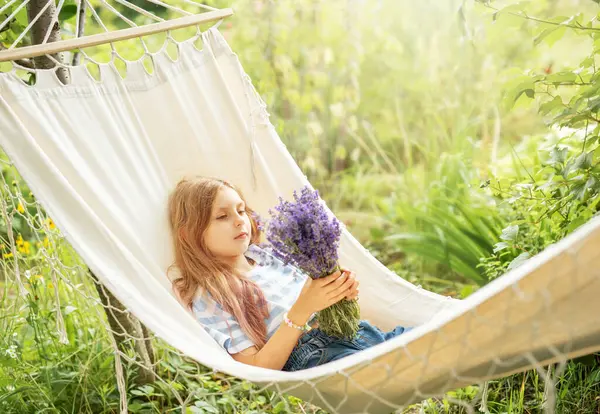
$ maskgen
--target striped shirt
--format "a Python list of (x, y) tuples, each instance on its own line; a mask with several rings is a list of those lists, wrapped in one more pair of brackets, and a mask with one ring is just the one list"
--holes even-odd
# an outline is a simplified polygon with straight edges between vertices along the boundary
[[(269, 316), (265, 321), (267, 328), (267, 340), (273, 335), (283, 320), (284, 313), (289, 310), (299, 296), (307, 276), (291, 264), (285, 265), (282, 261), (271, 254), (267, 248), (262, 248), (256, 245), (250, 245), (244, 256), (256, 261), (256, 266), (246, 275), (260, 287), (268, 304)], [(245, 334), (234, 317), (223, 309), (212, 297), (207, 291), (205, 295), (200, 292), (192, 302), (192, 310), (195, 317), (209, 334), (226, 350), (231, 354), (239, 352), (255, 345)]]

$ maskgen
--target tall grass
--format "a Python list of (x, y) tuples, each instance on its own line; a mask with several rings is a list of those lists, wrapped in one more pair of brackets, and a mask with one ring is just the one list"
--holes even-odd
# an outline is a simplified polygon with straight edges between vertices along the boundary
[[(520, 30), (482, 19), (480, 5), (459, 1), (311, 1), (304, 3), (286, 0), (275, 2), (237, 2), (235, 26), (221, 27), (273, 114), (272, 120), (296, 160), (344, 223), (382, 262), (410, 281), (447, 294), (464, 297), (487, 280), (478, 260), (490, 255), (506, 222), (504, 209), (484, 184), (494, 171), (508, 181), (525, 173), (514, 164), (498, 163), (512, 143), (546, 128), (532, 111), (504, 111), (498, 104), (501, 83), (511, 66), (537, 67), (547, 63), (539, 51), (519, 37)], [(320, 412), (316, 408), (292, 398), (280, 399), (249, 384), (211, 371), (184, 357), (154, 337), (159, 382), (136, 386), (137, 365), (131, 353), (118, 360), (94, 285), (81, 262), (56, 230), (45, 224), (47, 218), (12, 168), (3, 168), (2, 197), (8, 211), (0, 221), (2, 252), (0, 283), (0, 413), (116, 413), (122, 403), (116, 380), (116, 365), (122, 363), (130, 412), (185, 412)], [(541, 413), (546, 396), (541, 372), (532, 371), (488, 383), (487, 407), (494, 413)], [(585, 365), (569, 361), (556, 382), (557, 411), (561, 413), (597, 413), (600, 390), (600, 370), (594, 357)], [(465, 406), (477, 408), (484, 390), (476, 384), (408, 408), (407, 412), (447, 413), (470, 412)], [(16, 263), (27, 294), (22, 296), (16, 280)], [(526, 166), (536, 165), (540, 160), (532, 156)], [(14, 238), (8, 238), (8, 226), (14, 228)]]

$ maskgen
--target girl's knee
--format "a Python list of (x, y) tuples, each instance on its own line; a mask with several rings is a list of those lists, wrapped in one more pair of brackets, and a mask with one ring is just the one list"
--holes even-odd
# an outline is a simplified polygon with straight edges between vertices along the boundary
[(385, 340), (389, 340), (390, 339), (401, 335), (402, 334), (407, 332), (413, 328), (407, 327), (397, 326), (392, 330), (386, 333), (385, 334)]

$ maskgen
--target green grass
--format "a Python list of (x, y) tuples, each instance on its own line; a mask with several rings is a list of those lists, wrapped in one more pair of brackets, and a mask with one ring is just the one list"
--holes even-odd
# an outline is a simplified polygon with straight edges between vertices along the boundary
[[(502, 83), (525, 71), (536, 73), (549, 66), (548, 56), (552, 56), (554, 71), (562, 71), (588, 45), (578, 39), (568, 39), (558, 54), (551, 46), (533, 43), (528, 37), (531, 25), (505, 15), (496, 20), (481, 3), (383, 0), (378, 8), (339, 0), (324, 2), (283, 0), (275, 2), (236, 2), (236, 26), (221, 28), (269, 107), (276, 129), (300, 166), (348, 228), (379, 260), (406, 280), (436, 292), (463, 298), (505, 271), (516, 250), (496, 256), (491, 253), (505, 227), (520, 219), (526, 247), (534, 253), (574, 229), (562, 227), (558, 212), (536, 227), (534, 219), (543, 213), (542, 205), (556, 201), (545, 197), (538, 203), (507, 202), (515, 184), (526, 182), (530, 173), (546, 180), (537, 151), (543, 145), (547, 127), (533, 108), (506, 109), (501, 103)], [(118, 413), (122, 401), (116, 378), (115, 352), (97, 293), (81, 261), (56, 230), (51, 229), (26, 184), (2, 155), (2, 195), (9, 217), (0, 217), (1, 255), (14, 246), (24, 286), (31, 294), (22, 298), (15, 282), (15, 256), (0, 259), (0, 413)], [(154, 337), (156, 382), (139, 385), (133, 343), (125, 344), (121, 361), (129, 411), (143, 413), (183, 412), (190, 413), (318, 413), (323, 411), (297, 399), (280, 396), (215, 372), (181, 355)], [(556, 378), (555, 403), (556, 413), (600, 413), (600, 366), (596, 355), (584, 359), (568, 362)], [(546, 395), (542, 375), (534, 370), (487, 383), (487, 407), (491, 413), (542, 413)], [(465, 413), (479, 410), (484, 384), (475, 384), (406, 408), (407, 413)], [(594, 3), (532, 2), (537, 16), (569, 15), (580, 11), (597, 13)], [(480, 185), (495, 176), (503, 186), (501, 191)], [(109, 48), (96, 48), (94, 58), (107, 61)], [(119, 47), (124, 56), (133, 57), (140, 53), (124, 44)], [(31, 245), (28, 253), (14, 240), (19, 233)], [(159, 35), (150, 42), (153, 49), (163, 41)], [(582, 214), (587, 218), (594, 207), (588, 204)], [(231, 2), (213, 1), (215, 7), (229, 6)], [(57, 293), (63, 318), (61, 326), (57, 306)], [(16, 235), (8, 239), (9, 226)]]

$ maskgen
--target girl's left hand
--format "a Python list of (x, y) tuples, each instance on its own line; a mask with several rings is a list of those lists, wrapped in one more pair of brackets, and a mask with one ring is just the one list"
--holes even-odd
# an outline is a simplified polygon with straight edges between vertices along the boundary
[(351, 287), (349, 289), (347, 294), (345, 298), (349, 301), (358, 299), (359, 291), (359, 281), (355, 278), (355, 273), (349, 270), (350, 269), (341, 268), (342, 273), (347, 273), (350, 278), (353, 279), (353, 283)]

